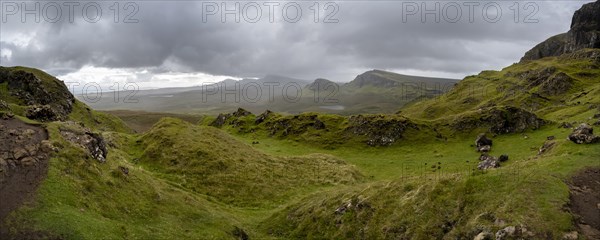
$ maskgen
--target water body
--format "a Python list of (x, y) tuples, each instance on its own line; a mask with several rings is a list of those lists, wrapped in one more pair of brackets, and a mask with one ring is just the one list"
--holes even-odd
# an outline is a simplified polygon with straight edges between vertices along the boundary
[(331, 110), (344, 110), (345, 108), (345, 106), (341, 105), (332, 105), (328, 106), (319, 106), (319, 108)]

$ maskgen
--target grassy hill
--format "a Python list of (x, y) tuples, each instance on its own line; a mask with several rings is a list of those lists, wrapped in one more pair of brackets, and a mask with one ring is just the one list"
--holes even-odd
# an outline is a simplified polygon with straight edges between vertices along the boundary
[(492, 107), (505, 105), (518, 107), (530, 112), (538, 114), (541, 118), (547, 118), (557, 121), (581, 121), (586, 120), (593, 115), (596, 106), (600, 101), (600, 87), (597, 82), (600, 77), (599, 61), (600, 49), (586, 49), (574, 53), (515, 64), (500, 71), (485, 71), (477, 75), (467, 77), (448, 93), (437, 98), (425, 101), (416, 102), (401, 109), (405, 115), (412, 118), (435, 119), (450, 118), (468, 111), (486, 110)]

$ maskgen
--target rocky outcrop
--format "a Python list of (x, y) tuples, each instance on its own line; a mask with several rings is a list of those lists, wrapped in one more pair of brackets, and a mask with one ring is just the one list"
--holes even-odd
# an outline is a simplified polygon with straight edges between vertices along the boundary
[(105, 162), (108, 152), (104, 138), (100, 134), (91, 132), (91, 129), (77, 127), (75, 123), (71, 123), (71, 126), (75, 126), (75, 127), (63, 128), (60, 129), (60, 132), (64, 139), (73, 143), (79, 146), (85, 150), (92, 158), (100, 162)]
[(537, 117), (537, 115), (519, 108), (508, 106), (503, 107), (493, 107), (485, 109), (481, 109), (475, 113), (465, 115), (454, 121), (452, 125), (453, 129), (461, 131), (468, 130), (473, 130), (479, 128), (488, 128), (489, 131), (495, 134), (515, 133), (527, 130), (535, 130), (546, 124), (546, 121)]
[(568, 53), (572, 53), (585, 48), (600, 48), (600, 1), (586, 4), (576, 11), (572, 19), (571, 28), (567, 33), (556, 35), (537, 45), (525, 54), (521, 61), (532, 60), (553, 56), (557, 56)]
[(29, 107), (28, 107), (25, 112), (25, 116), (30, 119), (36, 120), (44, 122), (60, 120), (64, 120), (64, 116), (62, 116), (58, 113), (49, 105), (34, 105)]
[(269, 117), (273, 114), (273, 112), (269, 110), (267, 110), (255, 118), (255, 124), (259, 124), (263, 122)]
[(358, 115), (349, 117), (349, 125), (345, 130), (345, 131), (358, 136), (367, 136), (366, 144), (370, 146), (387, 146), (392, 144), (403, 137), (405, 131), (410, 128), (416, 129), (417, 125), (413, 123), (409, 120), (404, 118), (387, 118), (383, 115)]
[(222, 113), (218, 115), (216, 119), (209, 124), (211, 126), (218, 127), (222, 127), (231, 116), (231, 114), (224, 114)]
[(487, 154), (488, 153), (483, 153), (479, 158), (480, 161), (478, 165), (478, 169), (480, 170), (484, 170), (501, 167), (500, 166), (500, 162), (503, 162), (508, 160), (508, 156), (506, 155), (501, 155), (500, 158), (495, 157)]
[(0, 83), (7, 82), (8, 93), (20, 101), (18, 104), (31, 106), (35, 105), (46, 106), (52, 109), (55, 114), (55, 119), (65, 120), (71, 111), (75, 100), (74, 96), (69, 91), (63, 82), (49, 75), (44, 76), (44, 81), (34, 74), (28, 71), (15, 68), (10, 68), (0, 67)]
[(479, 134), (475, 141), (475, 146), (477, 151), (480, 152), (487, 152), (491, 151), (491, 146), (493, 145), (493, 141), (490, 139), (488, 139), (484, 133), (480, 134)]
[(570, 90), (574, 83), (574, 81), (571, 77), (561, 71), (560, 73), (548, 78), (539, 85), (538, 93), (551, 96), (565, 93)]
[(246, 110), (242, 108), (238, 108), (236, 111), (231, 114), (234, 117), (242, 117), (247, 116), (252, 114), (251, 112)]
[(324, 130), (326, 127), (322, 121), (317, 118), (320, 117), (316, 114), (304, 114), (302, 115), (297, 115), (289, 117), (285, 117), (274, 120), (266, 123), (267, 130), (269, 131), (271, 136), (280, 135), (278, 136), (298, 135), (306, 132), (310, 129), (320, 130)]
[(238, 119), (238, 118), (247, 116), (252, 115), (252, 113), (242, 108), (238, 108), (235, 112), (227, 114), (219, 114), (215, 120), (208, 125), (216, 127), (221, 127), (227, 123), (229, 121), (231, 125), (239, 125), (239, 121), (235, 121), (231, 122), (230, 120), (233, 119)]
[(587, 124), (583, 123), (574, 130), (568, 137), (568, 139), (578, 144), (587, 144), (600, 142), (600, 136), (595, 136), (593, 133), (593, 128)]
[(525, 88), (529, 90), (538, 87), (537, 93), (546, 96), (550, 96), (559, 95), (565, 93), (570, 90), (573, 85), (575, 80), (565, 73), (557, 71), (556, 67), (548, 67), (543, 69), (535, 70), (529, 70), (519, 74), (517, 74), (517, 77), (525, 81)]

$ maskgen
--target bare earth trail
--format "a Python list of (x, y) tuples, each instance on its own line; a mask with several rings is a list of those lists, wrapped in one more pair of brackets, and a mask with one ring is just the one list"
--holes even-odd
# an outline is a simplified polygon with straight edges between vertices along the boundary
[(579, 229), (579, 232), (584, 235), (588, 239), (600, 239), (600, 168), (589, 168), (583, 170), (574, 176), (571, 181), (570, 188), (571, 189), (570, 204), (571, 211), (575, 218), (575, 223)]
[(10, 213), (18, 208), (28, 201), (33, 199), (34, 194), (41, 181), (46, 177), (48, 168), (48, 163), (50, 147), (47, 143), (43, 141), (48, 139), (48, 133), (43, 127), (27, 124), (15, 118), (4, 117), (0, 119), (0, 238), (6, 234), (8, 230), (1, 227), (1, 224)]

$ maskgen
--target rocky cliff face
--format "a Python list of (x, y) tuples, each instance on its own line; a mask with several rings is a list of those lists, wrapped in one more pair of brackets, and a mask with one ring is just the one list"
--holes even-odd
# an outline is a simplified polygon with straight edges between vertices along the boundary
[(586, 4), (574, 14), (570, 30), (567, 34), (566, 44), (564, 49), (565, 53), (573, 52), (585, 48), (600, 48), (600, 0), (593, 3)]
[(574, 14), (569, 32), (554, 36), (539, 44), (527, 52), (521, 60), (521, 61), (532, 60), (553, 56), (558, 56), (567, 53), (571, 53), (584, 48), (600, 48), (600, 0), (595, 2), (586, 4), (584, 5), (578, 10)]

